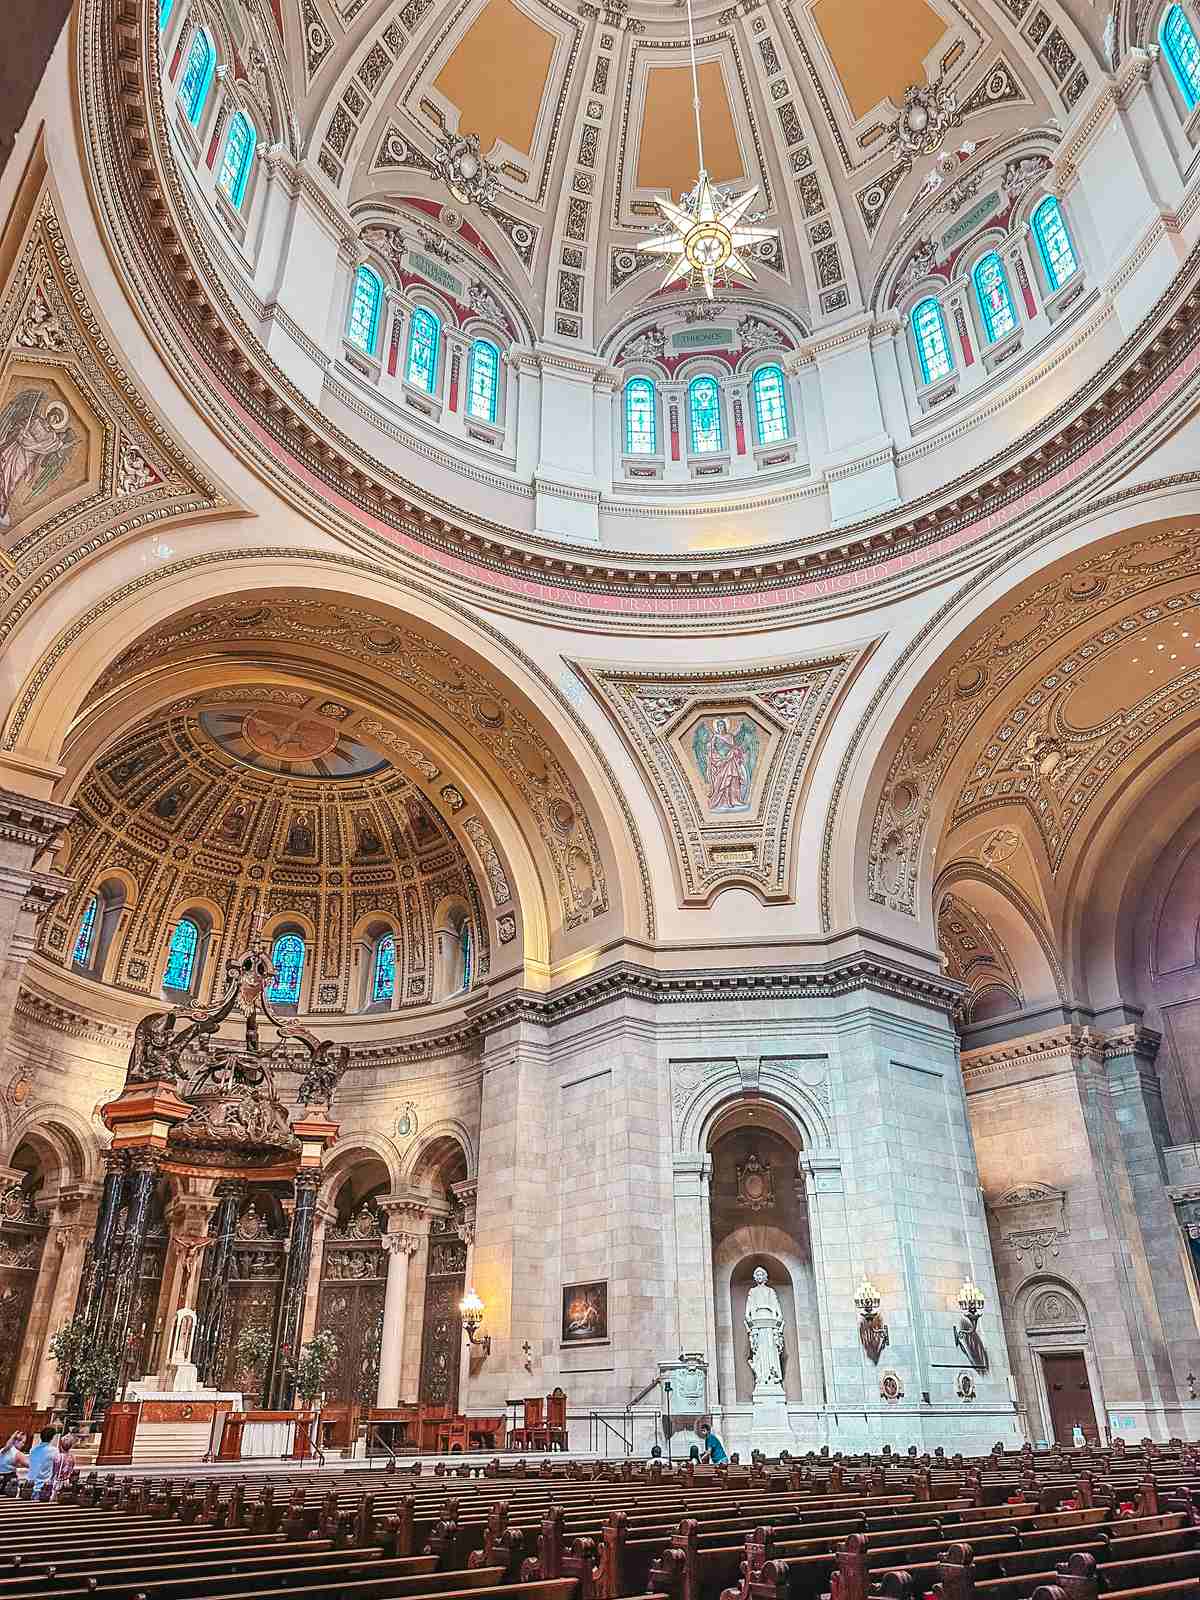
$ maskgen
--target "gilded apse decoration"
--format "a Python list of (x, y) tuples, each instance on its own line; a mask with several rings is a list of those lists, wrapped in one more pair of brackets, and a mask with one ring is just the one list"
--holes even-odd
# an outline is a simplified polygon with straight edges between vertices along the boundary
[(0, 404), (0, 529), (7, 529), (77, 487), (86, 477), (87, 454), (86, 441), (68, 406), (47, 387), (26, 386), (19, 380), (10, 397)]
[(706, 904), (721, 888), (738, 883), (769, 900), (785, 900), (791, 892), (795, 835), (807, 775), (834, 708), (866, 652), (860, 648), (825, 656), (751, 665), (731, 671), (664, 674), (657, 670), (607, 666), (596, 662), (570, 663), (611, 717), (641, 769), (660, 810), (673, 849), (681, 903)]

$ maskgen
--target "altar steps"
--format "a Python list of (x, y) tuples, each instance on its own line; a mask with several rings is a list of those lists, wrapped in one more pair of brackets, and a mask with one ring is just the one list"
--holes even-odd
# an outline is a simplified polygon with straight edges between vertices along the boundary
[(198, 1462), (202, 1460), (208, 1447), (211, 1429), (210, 1423), (167, 1422), (157, 1423), (142, 1422), (139, 1426), (133, 1443), (132, 1462), (134, 1467), (150, 1467), (176, 1462)]

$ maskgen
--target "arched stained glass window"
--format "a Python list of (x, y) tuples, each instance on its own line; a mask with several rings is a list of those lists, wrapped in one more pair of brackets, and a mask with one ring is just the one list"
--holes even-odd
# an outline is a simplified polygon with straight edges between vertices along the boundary
[(979, 260), (973, 274), (976, 294), (988, 341), (994, 343), (1016, 329), (1017, 321), (1007, 277), (998, 253), (993, 250)]
[(275, 940), (272, 949), (272, 962), (276, 970), (276, 977), (266, 993), (266, 998), (273, 1003), (298, 1005), (305, 959), (305, 947), (303, 939), (297, 933), (285, 933)]
[(718, 383), (714, 377), (704, 375), (693, 379), (688, 391), (691, 449), (693, 453), (719, 452), (724, 447)]
[(653, 455), (657, 449), (657, 421), (655, 387), (648, 377), (635, 377), (628, 382), (625, 389), (625, 454)]
[(1039, 250), (1051, 293), (1061, 287), (1076, 272), (1078, 265), (1073, 246), (1057, 198), (1050, 196), (1037, 207), (1032, 218), (1032, 228)]
[(1189, 112), (1200, 102), (1200, 48), (1195, 31), (1181, 5), (1173, 3), (1164, 14), (1159, 32), (1160, 43)]
[(757, 439), (760, 445), (780, 442), (788, 437), (789, 427), (784, 377), (780, 366), (773, 364), (758, 368), (752, 381), (752, 397)]
[(920, 301), (911, 314), (911, 324), (923, 382), (929, 385), (948, 376), (954, 369), (945, 321), (939, 302), (931, 297)]
[(73, 965), (85, 967), (89, 964), (95, 935), (99, 904), (97, 895), (92, 895), (87, 904), (81, 921), (72, 959)]
[(460, 933), (460, 941), (462, 976), (462, 987), (464, 991), (470, 989), (473, 979), (473, 938), (470, 922), (464, 919)]
[(366, 354), (373, 354), (377, 343), (383, 295), (382, 281), (372, 269), (364, 265), (357, 268), (352, 293), (347, 328), (347, 340)]
[(208, 96), (216, 64), (215, 49), (206, 28), (197, 28), (193, 34), (180, 87), (179, 96), (185, 114), (193, 126), (198, 125)]
[(238, 111), (232, 119), (226, 140), (218, 183), (220, 188), (235, 209), (240, 209), (245, 195), (257, 142), (257, 135), (253, 124), (244, 112)]
[(428, 393), (433, 393), (436, 383), (441, 320), (424, 306), (415, 306), (411, 316), (406, 373), (406, 382)]
[(499, 376), (500, 365), (498, 348), (489, 340), (476, 340), (472, 345), (470, 354), (467, 409), (470, 416), (491, 423), (496, 423), (498, 408)]
[(372, 1003), (391, 1000), (394, 996), (395, 982), (396, 949), (394, 935), (388, 933), (377, 942), (371, 996)]
[(190, 992), (193, 982), (196, 959), (199, 943), (199, 928), (191, 918), (183, 917), (177, 924), (171, 936), (163, 979), (164, 988)]

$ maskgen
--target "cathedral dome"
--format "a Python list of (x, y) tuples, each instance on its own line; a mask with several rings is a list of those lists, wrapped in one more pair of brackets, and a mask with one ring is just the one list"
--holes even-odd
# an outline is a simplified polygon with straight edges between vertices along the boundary
[(439, 971), (439, 947), (474, 940), (476, 972), (487, 967), (477, 882), (447, 823), (360, 727), (364, 714), (332, 699), (281, 686), (251, 685), (188, 698), (126, 735), (89, 771), (78, 792), (79, 815), (68, 833), (66, 859), (78, 890), (42, 927), (44, 953), (84, 976), (176, 1003), (206, 1003), (224, 991), (224, 963), (240, 954), (258, 929), (275, 952), (279, 1004), (311, 1012), (390, 1010), (443, 998), (466, 985)]

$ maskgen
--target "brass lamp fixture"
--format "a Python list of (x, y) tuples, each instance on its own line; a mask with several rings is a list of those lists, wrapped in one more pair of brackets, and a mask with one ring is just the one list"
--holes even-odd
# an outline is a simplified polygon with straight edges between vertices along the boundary
[(977, 1321), (985, 1305), (985, 1297), (982, 1291), (969, 1276), (964, 1281), (960, 1289), (958, 1297), (958, 1304), (963, 1313), (973, 1321)]
[(979, 1320), (985, 1304), (985, 1295), (969, 1274), (964, 1280), (959, 1292), (957, 1303), (962, 1315), (954, 1330), (954, 1342), (977, 1372), (985, 1373), (989, 1370), (990, 1358), (978, 1329)]
[(854, 1304), (859, 1314), (859, 1338), (865, 1353), (872, 1362), (877, 1364), (882, 1353), (889, 1343), (888, 1328), (879, 1315), (882, 1299), (878, 1290), (865, 1276), (854, 1296)]
[(484, 1304), (473, 1288), (468, 1288), (459, 1306), (459, 1311), (465, 1335), (470, 1346), (484, 1356), (490, 1355), (491, 1347), (491, 1335), (479, 1336), (485, 1312)]

